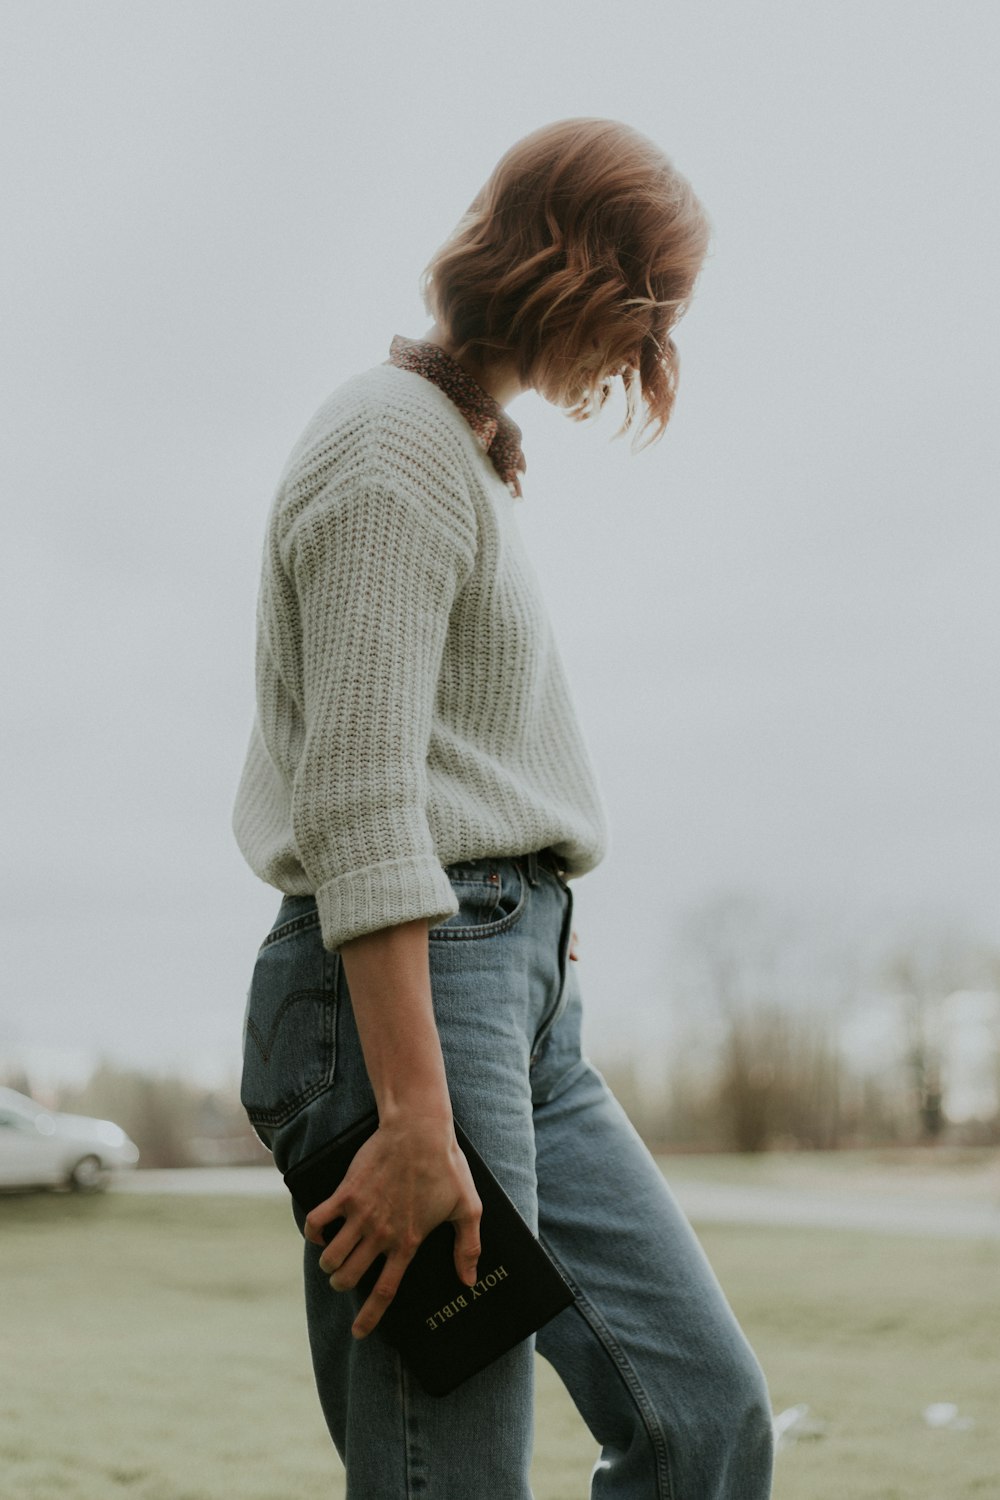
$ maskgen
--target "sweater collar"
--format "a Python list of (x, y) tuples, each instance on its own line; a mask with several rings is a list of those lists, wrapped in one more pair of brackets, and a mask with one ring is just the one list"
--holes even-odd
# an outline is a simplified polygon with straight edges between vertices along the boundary
[(385, 363), (412, 370), (438, 385), (463, 414), (477, 439), (515, 498), (523, 498), (519, 475), (526, 472), (526, 463), (521, 446), (521, 430), (496, 399), (468, 374), (456, 360), (441, 347), (427, 341), (407, 338), (397, 334), (392, 339), (389, 357)]

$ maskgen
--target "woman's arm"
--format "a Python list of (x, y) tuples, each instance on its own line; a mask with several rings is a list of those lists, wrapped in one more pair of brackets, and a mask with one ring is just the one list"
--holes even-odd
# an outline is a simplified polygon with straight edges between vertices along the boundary
[(476, 1282), (482, 1207), (465, 1158), (456, 1141), (444, 1063), (433, 1012), (429, 962), (428, 919), (422, 918), (367, 933), (342, 945), (340, 952), (368, 1074), (376, 1097), (380, 1127), (359, 1150), (337, 1191), (307, 1215), (304, 1234), (315, 1244), (323, 1245), (321, 1226), (343, 1215), (345, 1221), (319, 1262), (337, 1292), (352, 1288), (380, 1253), (387, 1255), (384, 1269), (353, 1325), (355, 1337), (364, 1337), (375, 1327), (398, 1288), (399, 1280), (423, 1239), (442, 1221), (455, 1223), (455, 1264), (460, 1279), (470, 1286)]
[[(280, 543), (287, 575), (294, 581), (294, 601), (281, 602), (296, 617), (301, 632), (301, 685), (291, 676), (290, 692), (301, 692), (304, 731), (291, 791), (291, 821), (296, 853), (315, 893), (323, 943), (332, 952), (355, 938), (425, 917), (429, 922), (444, 920), (458, 911), (458, 900), (440, 862), (427, 819), (427, 761), (437, 688), (454, 599), (471, 572), (476, 536), (456, 521), (449, 530), (440, 515), (453, 501), (444, 474), (427, 494), (369, 475), (351, 485), (324, 486), (305, 508), (291, 512)], [(283, 625), (295, 638), (296, 618)]]

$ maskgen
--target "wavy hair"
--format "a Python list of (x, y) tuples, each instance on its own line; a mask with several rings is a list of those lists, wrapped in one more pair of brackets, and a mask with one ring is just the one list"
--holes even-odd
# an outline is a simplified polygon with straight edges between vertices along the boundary
[(647, 446), (638, 439), (656, 424), (647, 441), (658, 442), (668, 424), (678, 385), (679, 354), (670, 333), (687, 309), (708, 247), (712, 226), (688, 182), (650, 139), (620, 121), (578, 116), (545, 125), (523, 137), (503, 155), (450, 236), (420, 274), (420, 289), (426, 309), (449, 334), (455, 356), (512, 358), (523, 386), (535, 388), (575, 420), (586, 420), (604, 407), (617, 377), (622, 377), (627, 415), (615, 438), (632, 427), (639, 398), (647, 408), (643, 422), (633, 438), (632, 451)]

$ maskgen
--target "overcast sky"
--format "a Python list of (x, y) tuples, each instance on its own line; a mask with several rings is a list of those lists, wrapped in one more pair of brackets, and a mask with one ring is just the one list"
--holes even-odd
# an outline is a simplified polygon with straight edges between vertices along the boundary
[(313, 411), (342, 379), (385, 358), (392, 335), (427, 331), (416, 279), (509, 144), (541, 124), (573, 114), (612, 116), (651, 135), (690, 179), (713, 221), (713, 245), (690, 312), (679, 328), (681, 395), (664, 441), (635, 456), (619, 437), (620, 401), (588, 429), (527, 393), (508, 408), (523, 430), (528, 470), (517, 516), (536, 564), (609, 809), (613, 843), (603, 865), (574, 884), (590, 1046), (652, 1045), (669, 1027), (670, 944), (679, 924), (722, 891), (749, 892), (793, 920), (874, 927), (943, 913), (1000, 942), (997, 429), (997, 142), (998, 6), (885, 0), (537, 5), (266, 3), (5, 2), (0, 149), (3, 159), (3, 973), (0, 1055), (45, 1076), (77, 1076), (96, 1056), (233, 1077), (253, 957), (281, 899), (243, 864), (228, 823), (253, 714), (254, 609), (264, 522), (284, 459)]

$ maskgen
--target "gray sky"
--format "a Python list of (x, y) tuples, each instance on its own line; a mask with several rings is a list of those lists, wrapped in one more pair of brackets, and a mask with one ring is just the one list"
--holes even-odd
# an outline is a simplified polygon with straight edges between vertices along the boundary
[(465, 5), (269, 3), (6, 3), (2, 93), (4, 341), (3, 971), (0, 1052), (44, 1076), (79, 1074), (100, 1048), (123, 1061), (233, 1077), (253, 957), (281, 899), (245, 867), (228, 824), (252, 717), (254, 608), (264, 520), (284, 458), (315, 408), (347, 376), (386, 357), (391, 336), (427, 330), (416, 278), (506, 148), (531, 128), (571, 114), (611, 115), (652, 135), (691, 180), (714, 224), (713, 246), (690, 313), (680, 326), (681, 397), (663, 442), (632, 456), (616, 403), (588, 430), (529, 393), (511, 404), (529, 463), (519, 520), (537, 566), (609, 809), (613, 844), (603, 865), (574, 885), (590, 1046), (652, 1045), (669, 1027), (670, 938), (684, 915), (724, 890), (749, 891), (795, 920), (866, 927), (946, 911), (995, 942), (1000, 905), (997, 656), (997, 110), (999, 11), (993, 3), (762, 3), (508, 4), (488, 22)]

